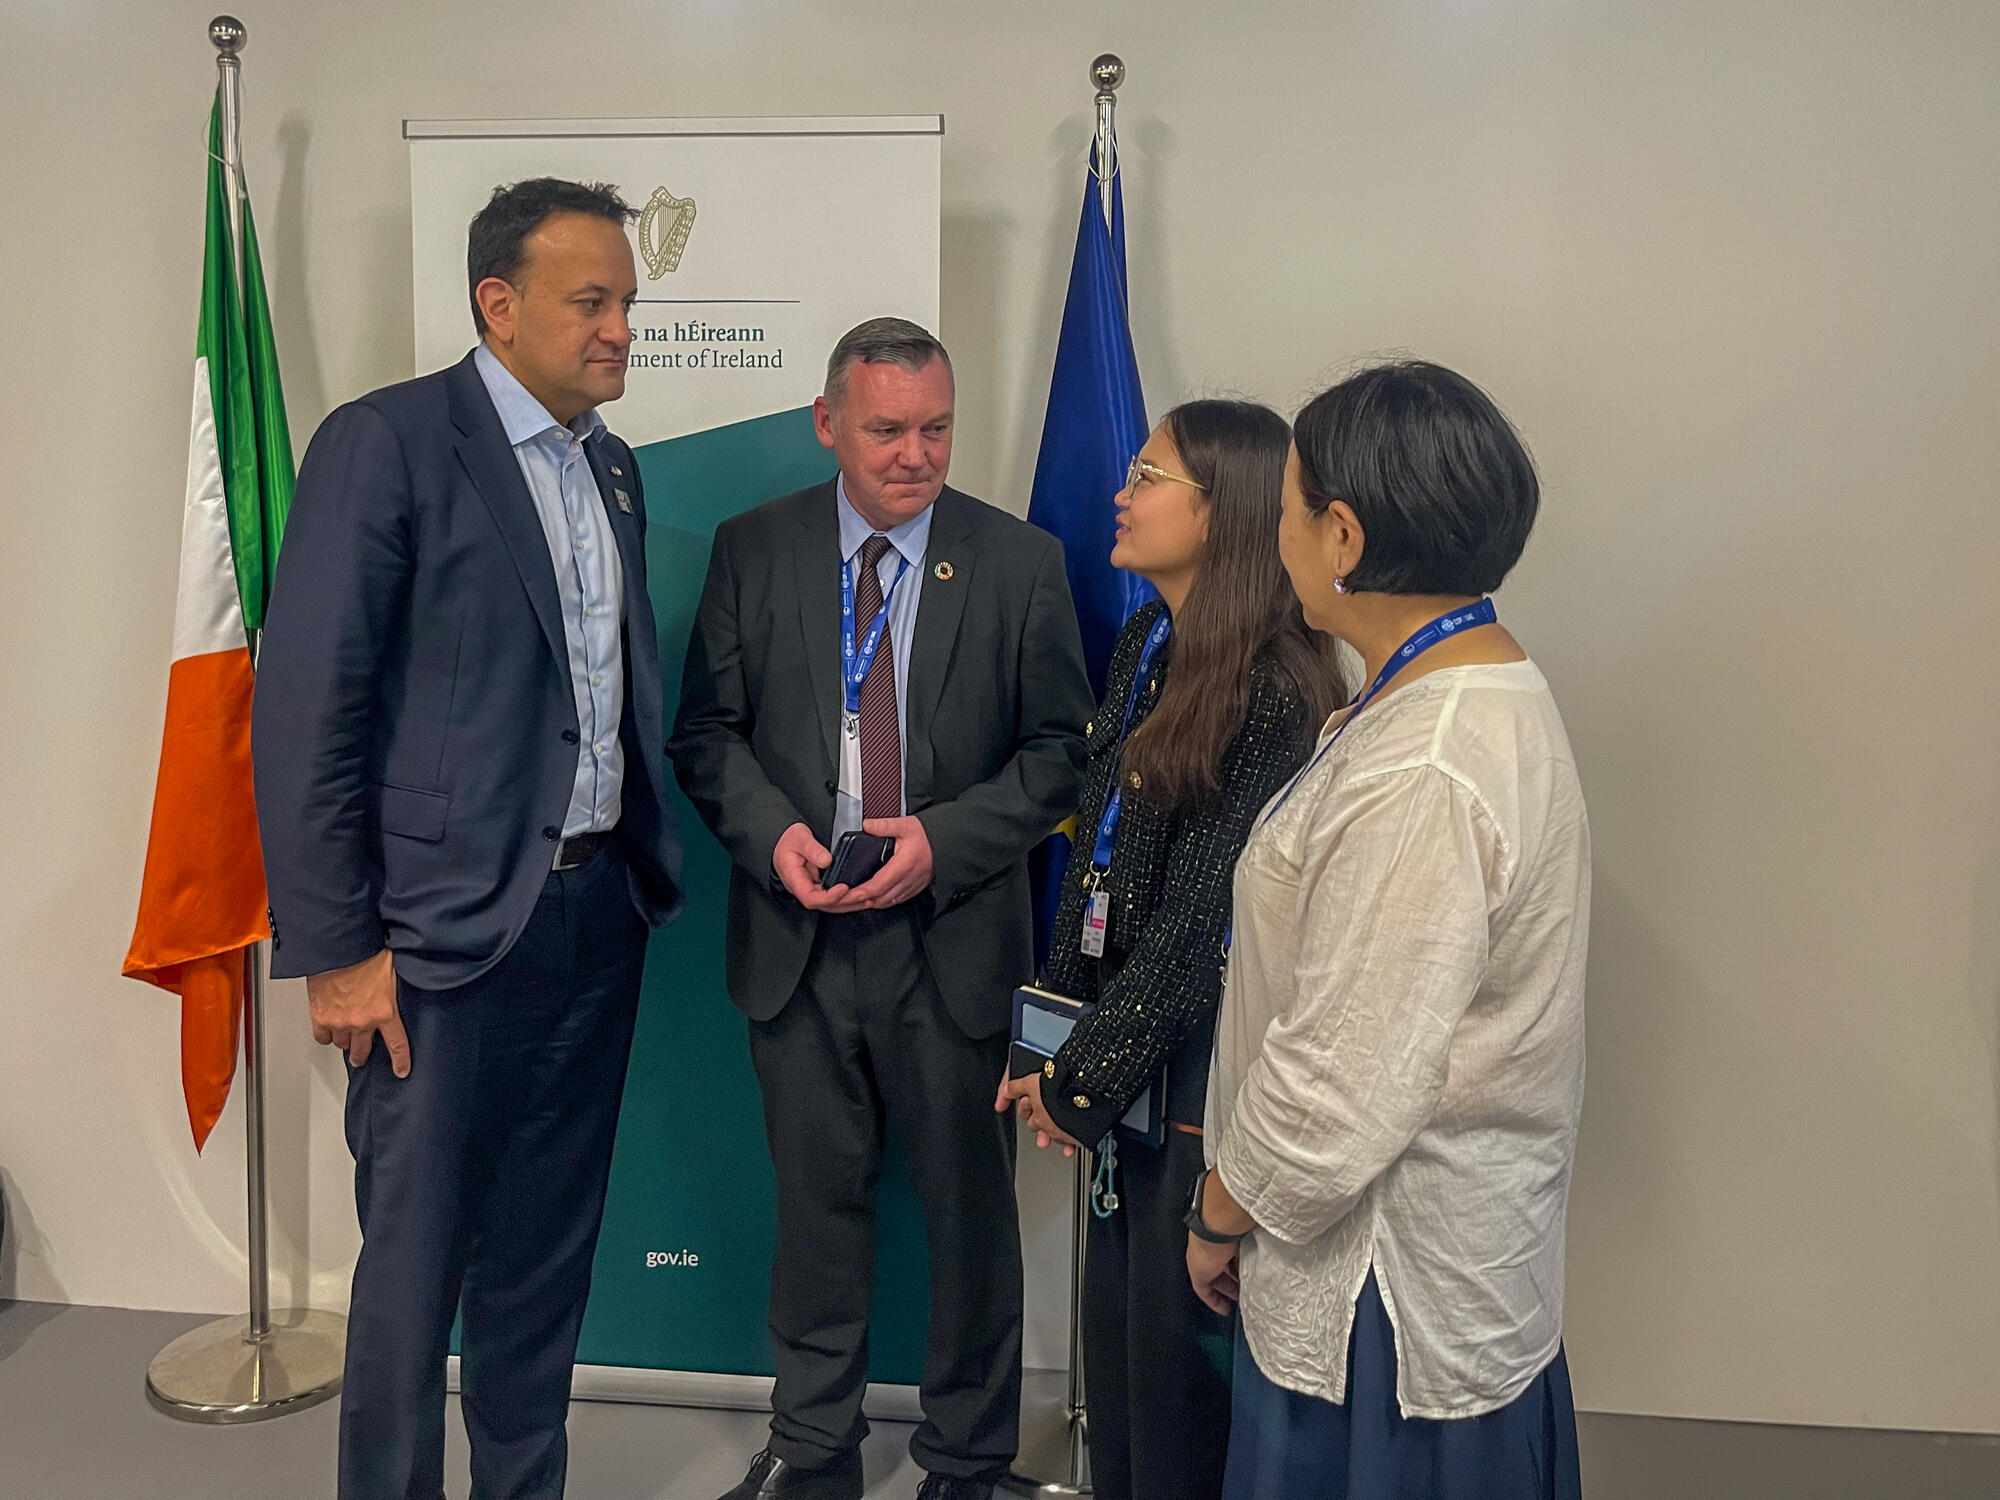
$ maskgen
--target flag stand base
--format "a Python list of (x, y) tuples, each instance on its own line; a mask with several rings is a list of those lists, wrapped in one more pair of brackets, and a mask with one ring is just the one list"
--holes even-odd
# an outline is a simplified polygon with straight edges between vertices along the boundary
[(347, 1320), (339, 1314), (309, 1309), (285, 1309), (272, 1313), (270, 1333), (253, 1340), (247, 1315), (230, 1316), (197, 1327), (160, 1350), (149, 1366), (145, 1387), (153, 1407), (180, 1420), (214, 1425), (256, 1422), (314, 1406), (340, 1392)]
[(1088, 1457), (1086, 1412), (1068, 1404), (1069, 1382), (1067, 1371), (1030, 1368), (1023, 1376), (1019, 1452), (1011, 1473), (997, 1483), (996, 1489), (1019, 1500), (1080, 1500), (1093, 1494)]
[[(1088, 1500), (1094, 1493), (1089, 1474), (1086, 1419), (1081, 1412), (1068, 1416), (1065, 1431), (1054, 1444), (1045, 1442), (1041, 1453), (1030, 1453), (1026, 1442), (1013, 1470), (996, 1484), (996, 1490), (1023, 1500)], [(1067, 1472), (1068, 1479), (1036, 1478), (1035, 1474), (1052, 1471)]]

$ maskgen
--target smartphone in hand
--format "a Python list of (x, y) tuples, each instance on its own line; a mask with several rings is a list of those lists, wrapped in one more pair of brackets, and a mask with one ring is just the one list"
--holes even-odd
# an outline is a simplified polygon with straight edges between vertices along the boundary
[(852, 830), (841, 835), (835, 844), (832, 859), (820, 880), (821, 889), (831, 889), (836, 886), (858, 887), (877, 874), (893, 855), (896, 840)]

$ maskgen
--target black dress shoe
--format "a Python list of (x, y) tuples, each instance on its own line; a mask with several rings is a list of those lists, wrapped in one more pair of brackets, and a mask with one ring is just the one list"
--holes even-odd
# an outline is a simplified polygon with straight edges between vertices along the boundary
[(934, 1474), (928, 1474), (917, 1491), (917, 1500), (991, 1500), (995, 1493), (995, 1482), (990, 1480), (977, 1480)]
[(755, 1457), (743, 1481), (723, 1495), (720, 1500), (816, 1500), (863, 1500), (863, 1471), (859, 1452), (850, 1452), (824, 1466), (804, 1469), (776, 1457), (766, 1448)]

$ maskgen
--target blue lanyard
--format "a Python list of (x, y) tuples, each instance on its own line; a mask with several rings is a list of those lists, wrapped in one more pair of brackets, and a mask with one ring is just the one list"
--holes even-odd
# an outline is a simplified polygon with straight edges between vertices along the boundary
[[(1129, 733), (1142, 691), (1158, 653), (1171, 632), (1172, 615), (1164, 610), (1144, 643), (1129, 694), (1120, 741)], [(1114, 782), (1101, 819), (1092, 857), (1090, 874), (1100, 879), (1109, 870), (1122, 811), (1122, 788), (1116, 784), (1114, 771)]]
[[(1415, 658), (1442, 641), (1464, 630), (1495, 623), (1498, 615), (1490, 599), (1481, 599), (1475, 605), (1440, 616), (1417, 631), (1389, 659), (1365, 692), (1325, 743), (1285, 787), (1258, 824), (1259, 829), (1268, 823), (1358, 716), (1394, 675)], [(1222, 953), (1226, 967), (1233, 941), (1233, 919), (1223, 938)]]
[(858, 645), (855, 636), (855, 596), (852, 560), (842, 561), (842, 638), (844, 707), (847, 715), (859, 714), (861, 687), (874, 659), (887, 624), (894, 595), (908, 569), (907, 562), (899, 556), (897, 572), (873, 620)]
[(1306, 765), (1286, 786), (1269, 808), (1258, 827), (1267, 824), (1393, 676), (1421, 654), (1462, 631), (1495, 623), (1498, 616), (1491, 599), (1482, 599), (1474, 605), (1439, 616), (1418, 630), (1389, 658), (1361, 698), (1354, 704), (1342, 722)]

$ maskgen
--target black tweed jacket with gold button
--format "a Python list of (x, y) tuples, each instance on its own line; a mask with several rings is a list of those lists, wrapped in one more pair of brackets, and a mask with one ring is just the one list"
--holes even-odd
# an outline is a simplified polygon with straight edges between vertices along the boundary
[[(1081, 953), (1085, 876), (1126, 731), (1123, 720), (1145, 638), (1165, 606), (1157, 601), (1137, 611), (1120, 635), (1108, 668), (1105, 698), (1090, 726), (1086, 766), (1073, 846), (1042, 986), (1098, 1006), (1062, 1046), (1041, 1092), (1056, 1124), (1093, 1147), (1168, 1062), (1168, 1118), (1199, 1126), (1229, 922), (1233, 868), (1258, 812), (1306, 761), (1320, 728), (1282, 677), (1261, 658), (1253, 662), (1246, 720), (1221, 760), (1218, 791), (1178, 808), (1165, 810), (1128, 786), (1111, 864), (1103, 883), (1111, 898), (1103, 961)], [(1171, 667), (1171, 637), (1141, 689), (1131, 728), (1137, 729), (1156, 705)]]

